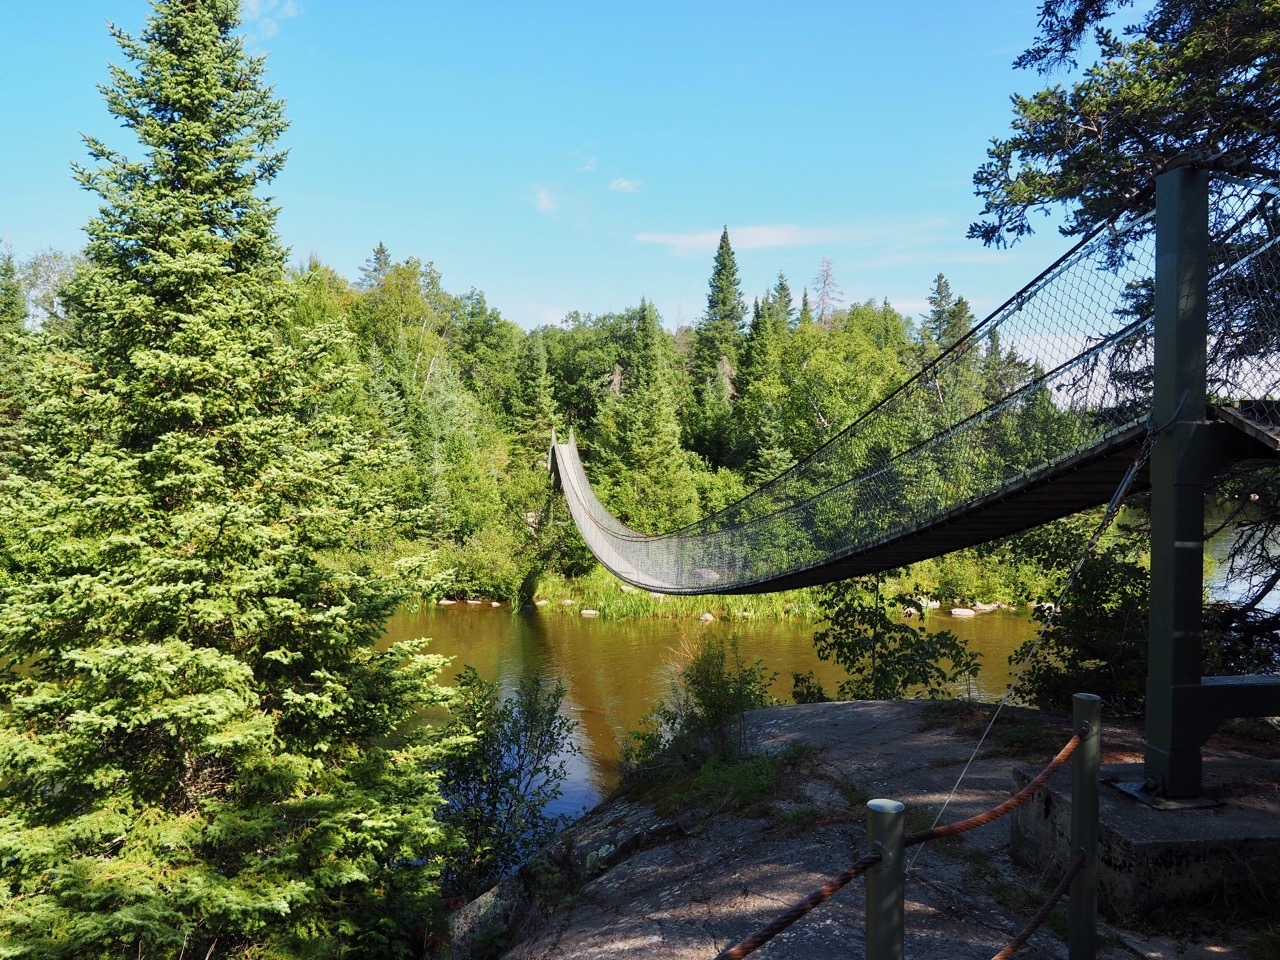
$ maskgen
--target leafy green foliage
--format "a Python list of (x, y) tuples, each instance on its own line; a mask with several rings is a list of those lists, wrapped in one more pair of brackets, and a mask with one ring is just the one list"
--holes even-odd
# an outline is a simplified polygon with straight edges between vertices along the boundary
[[(1043, 709), (1064, 710), (1075, 692), (1088, 691), (1104, 698), (1109, 712), (1128, 713), (1139, 711), (1145, 702), (1149, 573), (1139, 537), (1121, 535), (1106, 542), (1086, 558), (1073, 587), (1038, 646), (1034, 640), (1021, 645), (1009, 659), (1016, 664), (1031, 656), (1016, 692), (1030, 703)], [(1084, 521), (1064, 521), (1024, 536), (1024, 544), (1039, 555), (1043, 563), (1064, 567), (1072, 563), (1080, 547), (1072, 528), (1083, 526)], [(1042, 607), (1037, 615), (1043, 619), (1048, 612)]]
[(283, 113), (237, 35), (237, 4), (220, 0), (160, 1), (141, 36), (115, 34), (132, 68), (113, 68), (107, 107), (140, 141), (145, 157), (135, 161), (88, 137), (96, 167), (77, 175), (103, 202), (88, 230), (87, 257), (65, 289), (75, 338), (26, 355), (18, 451), (0, 467), (0, 522), (15, 538), (1, 542), (12, 577), (0, 587), (0, 784), (0, 953), (48, 958), (157, 955), (303, 956), (408, 956), (437, 916), (439, 862), (453, 843), (434, 815), (440, 803), (434, 772), (443, 745), (413, 718), (445, 696), (433, 680), (441, 662), (415, 642), (377, 650), (383, 621), (398, 599), (392, 584), (358, 569), (333, 566), (326, 557), (353, 546), (352, 532), (378, 523), (367, 511), (363, 479), (403, 463), (404, 449), (371, 441), (323, 403), (329, 386), (352, 373), (328, 337), (280, 330), (290, 297), (271, 206), (255, 192), (279, 170)]
[(548, 815), (546, 806), (561, 795), (568, 757), (578, 751), (572, 740), (574, 721), (560, 713), (566, 690), (561, 680), (551, 684), (537, 673), (520, 680), (505, 698), (497, 684), (482, 680), (471, 666), (459, 674), (447, 733), (465, 745), (446, 762), (441, 787), (446, 804), (441, 816), (444, 822), (456, 828), (465, 844), (465, 852), (450, 861), (444, 875), (449, 893), (467, 900), (483, 892), (541, 848), (564, 823), (564, 818)]
[(1108, 26), (1109, 17), (1126, 3), (1120, 0), (1046, 0), (1041, 9), (1038, 37), (1016, 63), (1045, 73), (1064, 64), (1074, 66), (1082, 44), (1091, 36), (1098, 46), (1098, 59), (1071, 85), (1054, 84), (1030, 96), (1014, 96), (1013, 135), (995, 140), (973, 182), (985, 202), (982, 217), (968, 232), (988, 244), (1010, 243), (1032, 232), (1030, 213), (1061, 205), (1071, 211), (1063, 233), (1080, 236), (1121, 212), (1147, 209), (1154, 196), (1154, 179), (1173, 158), (1188, 154), (1219, 165), (1276, 169), (1280, 164), (1280, 129), (1274, 121), (1280, 110), (1280, 12), (1274, 4), (1243, 0), (1160, 0), (1152, 5), (1140, 24), (1119, 35)]
[[(1091, 691), (1104, 698), (1108, 709), (1117, 713), (1138, 713), (1143, 709), (1146, 694), (1150, 576), (1145, 529), (1124, 522), (1085, 559), (1074, 584), (1038, 646), (1030, 640), (1013, 652), (1009, 661), (1017, 664), (1030, 657), (1017, 692), (1033, 705), (1050, 710), (1064, 710), (1074, 692)], [(1272, 674), (1280, 660), (1280, 640), (1267, 615), (1258, 625), (1246, 622), (1250, 612), (1226, 603), (1212, 603), (1205, 608), (1202, 668), (1205, 675)], [(1018, 537), (1019, 547), (1044, 568), (1055, 570), (1059, 581), (1074, 563), (1089, 527), (1097, 523), (1097, 515), (1088, 514), (1047, 525)], [(1039, 619), (1047, 617), (1047, 607), (1037, 611)]]
[(899, 615), (906, 608), (919, 617), (923, 612), (919, 601), (911, 596), (889, 597), (884, 591), (885, 575), (875, 575), (836, 583), (827, 588), (819, 603), (826, 626), (815, 634), (814, 644), (820, 658), (838, 663), (851, 675), (839, 688), (842, 698), (885, 700), (914, 696), (932, 699), (952, 696), (956, 685), (976, 675), (980, 655), (967, 649), (966, 643), (949, 631), (927, 632)]
[(661, 776), (663, 771), (696, 768), (709, 757), (728, 759), (739, 756), (745, 747), (743, 713), (775, 703), (768, 691), (775, 675), (767, 672), (760, 661), (750, 664), (741, 659), (737, 637), (705, 636), (691, 649), (672, 684), (669, 697), (658, 701), (622, 747), (624, 765), (635, 771)]
[(622, 746), (623, 790), (652, 799), (667, 810), (695, 803), (718, 809), (748, 809), (771, 795), (778, 787), (781, 765), (777, 760), (746, 750), (744, 712), (777, 703), (768, 690), (776, 675), (766, 671), (761, 661), (749, 664), (740, 657), (737, 637), (704, 636), (688, 651), (667, 698), (658, 701)]

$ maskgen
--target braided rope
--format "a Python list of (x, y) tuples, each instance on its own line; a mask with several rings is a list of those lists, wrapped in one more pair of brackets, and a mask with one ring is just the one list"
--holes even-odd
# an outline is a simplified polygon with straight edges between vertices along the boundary
[[(741, 960), (798, 921), (872, 866), (882, 860), (879, 851), (868, 854), (755, 933), (716, 955), (715, 960)], [(959, 834), (990, 823), (1020, 806), (1039, 790), (1069, 758), (1082, 741), (1086, 731), (1081, 731), (1071, 738), (1047, 766), (1019, 792), (990, 810), (965, 820), (908, 835), (904, 845), (910, 846)], [(1035, 931), (1033, 927), (1026, 934), (1028, 938)], [(1078, 865), (1070, 872), (1073, 877)]]
[(1038, 912), (1004, 949), (994, 956), (991, 960), (1008, 960), (1023, 946), (1045, 921), (1066, 893), (1071, 883), (1086, 861), (1086, 855), (1082, 851), (1077, 853), (1058, 883)]
[(904, 845), (909, 846), (957, 835), (990, 823), (1019, 807), (1033, 796), (1071, 756), (1082, 741), (1086, 731), (1082, 731), (1073, 736), (1046, 767), (1020, 791), (994, 808), (964, 820), (941, 826), (936, 826), (929, 829), (908, 835)]
[(717, 954), (715, 960), (740, 960), (753, 952), (827, 900), (846, 885), (882, 859), (878, 851), (866, 855), (814, 892), (751, 936)]

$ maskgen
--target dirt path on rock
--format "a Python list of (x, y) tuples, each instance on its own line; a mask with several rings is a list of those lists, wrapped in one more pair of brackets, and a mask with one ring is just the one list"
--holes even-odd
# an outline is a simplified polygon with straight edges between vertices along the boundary
[[(769, 708), (748, 716), (750, 738), (762, 749), (776, 754), (807, 745), (764, 815), (754, 817), (697, 811), (664, 818), (647, 805), (619, 799), (605, 804), (570, 829), (532, 875), (526, 869), (455, 915), (456, 956), (485, 954), (519, 960), (610, 958), (705, 960), (750, 934), (840, 872), (864, 853), (865, 798), (890, 797), (908, 805), (908, 831), (930, 826), (951, 793), (989, 716), (989, 708), (911, 702), (832, 703)], [(909, 850), (906, 911), (906, 955), (909, 960), (988, 960), (1014, 937), (1058, 878), (1015, 866), (1008, 856), (1009, 826), (1001, 821), (956, 839)], [(1009, 796), (1014, 763), (1047, 761), (1070, 736), (1068, 719), (1012, 710), (969, 769), (941, 819), (947, 823), (987, 810)], [(863, 881), (858, 879), (754, 955), (766, 960), (863, 956)], [(1246, 960), (1224, 930), (1194, 942), (1180, 942), (1102, 927), (1102, 960)], [(1138, 732), (1104, 725), (1104, 758), (1112, 762), (1141, 755)], [(1042, 960), (1067, 956), (1063, 940), (1047, 926), (1017, 956)]]

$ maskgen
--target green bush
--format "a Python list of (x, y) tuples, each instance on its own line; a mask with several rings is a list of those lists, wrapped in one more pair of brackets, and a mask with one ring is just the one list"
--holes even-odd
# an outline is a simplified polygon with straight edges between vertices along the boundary
[(814, 644), (820, 658), (841, 664), (851, 676), (839, 686), (841, 698), (887, 700), (912, 696), (933, 699), (950, 696), (954, 685), (977, 674), (980, 655), (967, 649), (967, 643), (949, 631), (927, 632), (898, 616), (898, 610), (909, 609), (922, 616), (921, 604), (912, 596), (889, 597), (884, 590), (884, 573), (833, 584), (823, 592), (820, 604), (827, 626), (815, 634)]
[(796, 672), (792, 674), (793, 682), (792, 699), (795, 704), (804, 704), (831, 702), (832, 698), (827, 695), (821, 683), (816, 677), (812, 669), (803, 674)]
[[(1065, 710), (1075, 692), (1092, 692), (1106, 700), (1108, 712), (1131, 713), (1140, 710), (1144, 702), (1147, 667), (1147, 637), (1149, 573), (1143, 551), (1143, 537), (1123, 528), (1085, 558), (1069, 594), (1043, 637), (1022, 643), (1010, 656), (1010, 663), (1028, 662), (1015, 692), (1029, 703), (1042, 709)], [(1078, 532), (1064, 523), (1024, 538), (1036, 557), (1047, 567), (1079, 551)], [(1043, 621), (1048, 609), (1041, 607), (1035, 616)]]
[(669, 697), (658, 701), (622, 747), (623, 770), (631, 781), (667, 782), (686, 777), (702, 768), (708, 760), (733, 761), (745, 753), (744, 712), (777, 703), (768, 690), (776, 675), (765, 670), (760, 660), (749, 664), (740, 657), (738, 637), (706, 636), (692, 648), (671, 687)]
[(460, 544), (448, 543), (439, 550), (440, 566), (451, 569), (452, 575), (448, 583), (447, 592), (451, 597), (490, 598), (513, 602), (519, 598), (521, 587), (528, 572), (529, 558), (524, 546), (510, 530), (502, 527), (490, 526), (477, 531)]
[(566, 691), (562, 680), (551, 682), (536, 673), (518, 682), (509, 696), (504, 697), (498, 685), (481, 679), (473, 667), (468, 666), (459, 674), (446, 735), (463, 743), (446, 763), (440, 790), (446, 804), (439, 818), (459, 832), (466, 847), (446, 863), (443, 876), (447, 893), (468, 900), (483, 892), (547, 843), (567, 818), (547, 815), (547, 806), (560, 796), (567, 775), (566, 758), (577, 752), (572, 736), (576, 723), (559, 713)]

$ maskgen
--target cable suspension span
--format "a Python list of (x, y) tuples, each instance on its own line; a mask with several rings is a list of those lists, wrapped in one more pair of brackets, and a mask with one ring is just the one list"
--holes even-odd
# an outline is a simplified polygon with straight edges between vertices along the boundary
[[(578, 528), (600, 562), (624, 581), (654, 592), (678, 594), (736, 594), (785, 590), (883, 570), (1011, 534), (1108, 501), (1147, 435), (1154, 384), (1155, 231), (1151, 212), (1107, 225), (1082, 241), (897, 389), (792, 468), (716, 513), (680, 529), (658, 534), (638, 533), (608, 511), (593, 491), (574, 443), (553, 443), (549, 459)], [(1280, 448), (1280, 199), (1275, 185), (1221, 176), (1213, 179), (1209, 253), (1208, 408), (1199, 416), (1230, 427), (1236, 456), (1274, 455)], [(1149, 484), (1146, 471), (1133, 480), (1135, 490)]]

